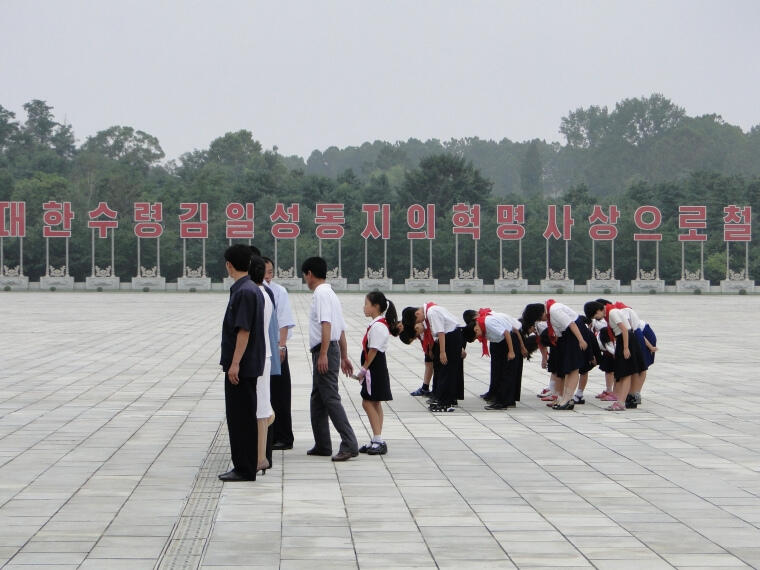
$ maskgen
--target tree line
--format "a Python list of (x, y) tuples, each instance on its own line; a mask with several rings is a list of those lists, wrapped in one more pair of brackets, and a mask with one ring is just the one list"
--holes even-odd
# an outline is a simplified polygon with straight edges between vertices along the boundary
[[(615, 247), (616, 275), (624, 283), (636, 277), (632, 213), (639, 205), (652, 204), (662, 209), (661, 277), (669, 281), (680, 278), (681, 246), (677, 239), (678, 205), (707, 205), (709, 238), (705, 246), (706, 277), (714, 282), (724, 278), (726, 257), (722, 231), (723, 207), (733, 203), (760, 208), (760, 126), (746, 133), (715, 115), (692, 117), (661, 95), (623, 100), (611, 110), (594, 106), (570, 112), (559, 124), (566, 143), (486, 141), (475, 138), (447, 141), (372, 142), (356, 147), (315, 151), (305, 160), (264, 148), (246, 129), (227, 133), (212, 141), (206, 149), (190, 151), (168, 162), (156, 137), (128, 126), (112, 126), (77, 144), (72, 126), (57, 121), (50, 104), (36, 99), (24, 105), (24, 121), (0, 105), (0, 199), (27, 202), (27, 237), (25, 241), (25, 271), (33, 280), (44, 274), (44, 239), (42, 235), (42, 203), (49, 200), (71, 201), (77, 217), (70, 245), (70, 272), (79, 281), (90, 273), (90, 234), (82, 217), (102, 200), (119, 212), (121, 226), (116, 232), (116, 270), (123, 279), (136, 274), (136, 239), (130, 228), (134, 201), (164, 202), (165, 220), (174, 218), (179, 202), (209, 202), (211, 236), (207, 243), (208, 274), (217, 281), (223, 277), (225, 206), (231, 202), (253, 202), (256, 206), (256, 243), (265, 253), (273, 250), (269, 216), (277, 202), (301, 204), (301, 236), (298, 241), (299, 260), (319, 251), (314, 232), (314, 205), (319, 202), (345, 203), (346, 235), (342, 245), (343, 274), (353, 283), (363, 276), (364, 255), (362, 203), (392, 203), (391, 238), (388, 245), (388, 275), (398, 282), (409, 275), (406, 210), (412, 203), (437, 204), (437, 237), (433, 245), (434, 275), (443, 282), (455, 276), (451, 208), (456, 202), (481, 203), (481, 239), (478, 246), (479, 275), (488, 282), (499, 275), (495, 209), (497, 204), (526, 204), (523, 274), (533, 283), (543, 278), (547, 204), (572, 204), (576, 222), (570, 247), (569, 276), (581, 283), (591, 275), (591, 241), (585, 228), (594, 204), (617, 204), (622, 213)], [(167, 222), (161, 249), (162, 274), (172, 279), (182, 274), (182, 252), (176, 224)], [(469, 268), (473, 255), (472, 239), (460, 238), (460, 267)], [(515, 244), (504, 243), (505, 269), (517, 267)], [(750, 246), (750, 277), (760, 275), (760, 258)], [(557, 243), (552, 241), (552, 266), (556, 269), (565, 264)], [(337, 266), (336, 244), (323, 241), (323, 253)], [(743, 267), (743, 246), (732, 248), (732, 267)], [(654, 251), (643, 247), (642, 268), (654, 266)], [(62, 245), (51, 239), (51, 256), (61, 259)], [(369, 240), (370, 256), (382, 255), (382, 245)], [(188, 240), (189, 256), (199, 260), (199, 245)], [(290, 248), (281, 245), (281, 267), (287, 267)], [(13, 255), (6, 239), (6, 259)]]

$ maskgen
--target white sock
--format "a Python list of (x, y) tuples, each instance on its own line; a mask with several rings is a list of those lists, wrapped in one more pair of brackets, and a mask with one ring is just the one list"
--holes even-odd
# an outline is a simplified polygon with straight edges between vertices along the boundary
[(575, 396), (579, 398), (583, 398), (583, 390), (581, 390), (580, 388), (576, 390), (575, 395)]
[(372, 437), (372, 442), (377, 444), (384, 443), (384, 441), (381, 435), (382, 434), (379, 434)]

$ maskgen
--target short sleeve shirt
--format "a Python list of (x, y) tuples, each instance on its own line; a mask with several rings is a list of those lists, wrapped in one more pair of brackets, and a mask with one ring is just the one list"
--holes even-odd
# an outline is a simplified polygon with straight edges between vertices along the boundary
[(385, 323), (380, 323), (381, 315), (372, 321), (369, 326), (367, 338), (367, 346), (368, 350), (373, 348), (381, 352), (386, 352), (389, 343), (390, 333), (388, 328)]
[(292, 311), (287, 290), (281, 285), (273, 281), (268, 284), (270, 289), (273, 293), (275, 298), (276, 311), (278, 323), (280, 328), (287, 327), (288, 330), (287, 335), (288, 340), (292, 337), (292, 330), (295, 326), (295, 322)]
[(331, 325), (331, 332), (330, 341), (339, 341), (342, 332), (347, 329), (342, 312), (342, 308), (338, 299), (330, 284), (326, 283), (322, 283), (314, 289), (310, 312), (309, 325), (309, 334), (310, 346), (312, 349), (321, 343), (321, 322), (329, 322)]
[(503, 313), (491, 313), (485, 317), (486, 339), (490, 342), (500, 342), (504, 339), (504, 335), (507, 331), (511, 332), (515, 328), (519, 329), (521, 324), (520, 322), (510, 316)]
[(446, 309), (438, 305), (432, 305), (427, 311), (425, 316), (430, 324), (431, 332), (435, 338), (437, 334), (453, 332), (457, 326), (456, 318)]
[(609, 324), (615, 336), (622, 334), (622, 329), (625, 328), (627, 329), (630, 328), (626, 317), (623, 311), (619, 309), (613, 309), (609, 311), (608, 320)]
[(549, 312), (551, 323), (557, 337), (561, 337), (568, 327), (577, 320), (579, 315), (574, 311), (562, 303), (554, 303)]
[(250, 332), (249, 341), (240, 362), (240, 376), (254, 378), (260, 376), (264, 366), (263, 326), (264, 310), (264, 300), (261, 292), (247, 275), (237, 280), (230, 288), (230, 296), (223, 321), (220, 362), (225, 373), (231, 366), (237, 340), (238, 330), (245, 330)]

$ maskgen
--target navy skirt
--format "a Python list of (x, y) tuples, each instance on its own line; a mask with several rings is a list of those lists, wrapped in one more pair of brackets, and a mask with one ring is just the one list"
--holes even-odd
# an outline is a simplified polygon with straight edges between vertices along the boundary
[(616, 381), (631, 375), (636, 374), (646, 369), (644, 364), (640, 346), (633, 333), (629, 329), (629, 345), (630, 357), (626, 359), (624, 356), (624, 350), (622, 334), (616, 337), (614, 364), (614, 373)]
[(579, 316), (575, 323), (588, 346), (586, 350), (581, 350), (578, 340), (569, 327), (563, 332), (561, 337), (559, 337), (557, 345), (560, 354), (558, 363), (559, 371), (555, 374), (563, 376), (573, 371), (577, 370), (581, 373), (585, 373), (592, 369), (593, 350), (591, 346), (591, 342), (597, 342), (594, 336), (585, 324), (583, 317)]
[[(385, 353), (378, 351), (369, 368), (371, 375), (371, 384), (372, 394), (367, 393), (366, 382), (362, 382), (361, 396), (364, 400), (377, 401), (388, 401), (393, 399), (390, 386), (390, 382)], [(362, 366), (365, 360), (364, 352), (362, 352), (361, 359)]]
[(641, 349), (643, 361), (645, 367), (644, 370), (645, 370), (654, 363), (655, 355), (646, 347), (645, 339), (649, 341), (650, 344), (656, 347), (657, 339), (655, 333), (647, 323), (643, 330), (638, 329), (634, 332), (639, 342)]

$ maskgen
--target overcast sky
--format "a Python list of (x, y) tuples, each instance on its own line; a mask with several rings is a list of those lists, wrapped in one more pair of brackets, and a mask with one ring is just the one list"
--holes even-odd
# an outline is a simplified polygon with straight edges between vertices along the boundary
[(561, 117), (573, 109), (594, 104), (612, 106), (619, 100), (659, 92), (685, 108), (689, 115), (715, 113), (746, 130), (760, 122), (760, 77), (758, 63), (760, 1), (507, 1), (220, 1), (0, 0), (0, 104), (24, 119), (23, 103), (38, 98), (53, 106), (58, 120), (71, 122), (79, 142), (111, 125), (128, 125), (157, 136), (169, 159), (208, 144), (229, 130), (248, 129), (267, 149), (277, 145), (281, 153), (308, 156), (312, 150), (361, 144), (366, 141), (464, 137), (563, 140), (558, 132)]

